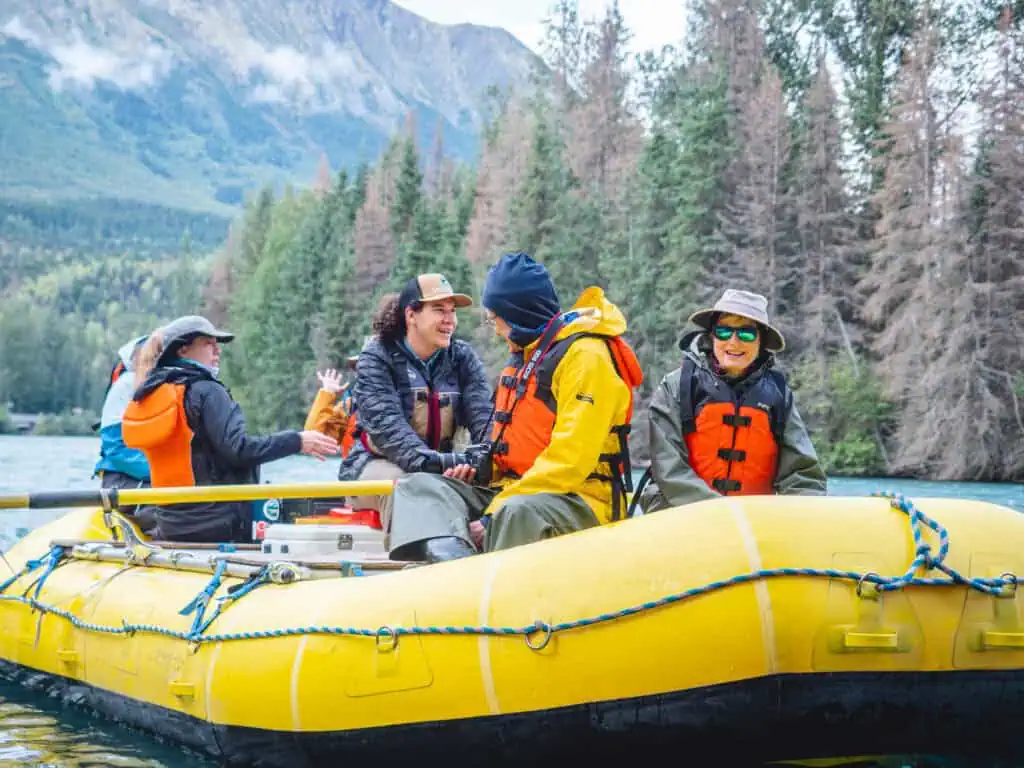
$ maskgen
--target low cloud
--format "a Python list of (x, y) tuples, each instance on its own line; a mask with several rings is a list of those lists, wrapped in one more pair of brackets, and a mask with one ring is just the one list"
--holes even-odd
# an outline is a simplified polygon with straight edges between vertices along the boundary
[(333, 110), (342, 105), (356, 113), (362, 112), (360, 90), (372, 82), (371, 76), (359, 63), (352, 52), (330, 44), (308, 52), (286, 45), (265, 48), (250, 38), (233, 51), (245, 76), (254, 84), (249, 97), (257, 102), (299, 106), (312, 111)]
[(20, 40), (37, 48), (41, 46), (41, 39), (25, 26), (19, 17), (15, 16), (8, 21), (0, 30), (4, 36)]
[(122, 51), (96, 46), (85, 41), (77, 30), (70, 41), (41, 36), (29, 29), (18, 17), (14, 17), (1, 28), (4, 35), (19, 39), (52, 58), (53, 62), (48, 69), (49, 83), (53, 90), (60, 91), (70, 87), (92, 88), (99, 81), (107, 82), (125, 91), (141, 90), (155, 85), (169, 74), (174, 65), (172, 53), (158, 45), (149, 42), (139, 50)]

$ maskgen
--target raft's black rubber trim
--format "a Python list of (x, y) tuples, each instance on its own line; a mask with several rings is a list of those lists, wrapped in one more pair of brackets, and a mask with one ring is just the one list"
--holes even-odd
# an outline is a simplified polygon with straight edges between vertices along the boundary
[[(946, 672), (826, 673), (775, 676), (672, 693), (534, 712), (341, 732), (281, 732), (210, 724), (188, 716), (0, 660), (0, 676), (41, 689), (54, 696), (207, 753), (231, 766), (309, 768), (344, 763), (442, 765), (451, 768), (483, 766), (544, 766), (634, 764), (646, 757), (671, 754), (674, 765), (761, 765), (772, 760), (874, 755), (936, 755), (964, 757), (979, 768), (996, 765), (995, 759), (1024, 759), (1024, 742), (1015, 723), (1024, 702), (1024, 670), (990, 670)], [(340, 677), (337, 696), (346, 695)]]

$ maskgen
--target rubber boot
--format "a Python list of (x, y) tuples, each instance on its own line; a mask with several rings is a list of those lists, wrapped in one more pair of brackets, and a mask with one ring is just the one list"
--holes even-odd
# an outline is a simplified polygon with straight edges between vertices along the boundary
[(428, 562), (433, 563), (457, 559), (476, 554), (476, 550), (471, 545), (461, 538), (453, 536), (446, 536), (429, 539), (423, 543), (424, 559)]

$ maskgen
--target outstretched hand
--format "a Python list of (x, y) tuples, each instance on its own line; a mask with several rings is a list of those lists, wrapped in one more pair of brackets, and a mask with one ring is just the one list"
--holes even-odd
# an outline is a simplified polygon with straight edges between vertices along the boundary
[(342, 390), (343, 386), (341, 373), (335, 369), (327, 369), (323, 372), (317, 372), (317, 377), (320, 382), (322, 389), (332, 394), (337, 394)]
[(319, 460), (323, 460), (327, 456), (332, 456), (339, 453), (339, 446), (336, 440), (326, 435), (316, 431), (308, 430), (299, 433), (301, 441), (301, 454), (309, 455)]

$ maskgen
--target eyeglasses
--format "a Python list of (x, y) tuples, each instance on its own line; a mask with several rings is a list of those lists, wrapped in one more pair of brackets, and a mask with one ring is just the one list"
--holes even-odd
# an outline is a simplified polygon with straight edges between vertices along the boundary
[(736, 327), (721, 325), (716, 325), (713, 329), (714, 337), (721, 341), (727, 341), (731, 339), (735, 333), (739, 340), (746, 343), (750, 343), (757, 340), (759, 333), (759, 329), (755, 326), (750, 326)]

